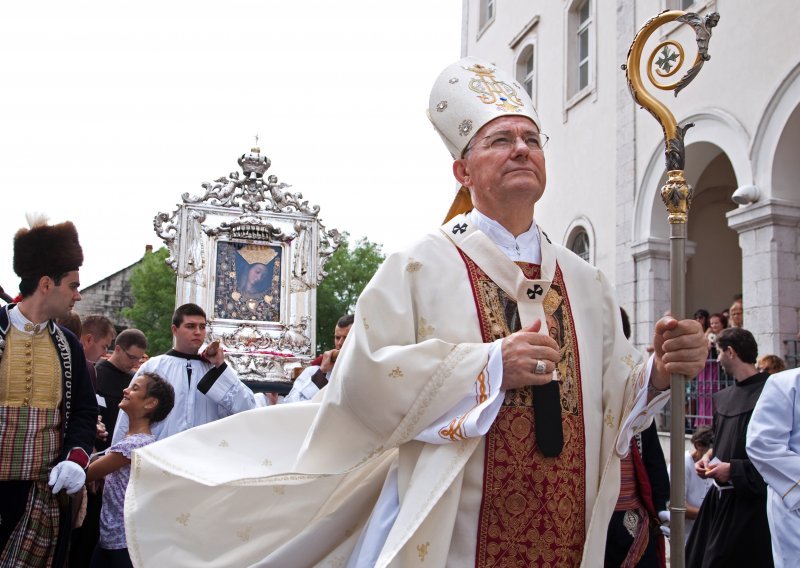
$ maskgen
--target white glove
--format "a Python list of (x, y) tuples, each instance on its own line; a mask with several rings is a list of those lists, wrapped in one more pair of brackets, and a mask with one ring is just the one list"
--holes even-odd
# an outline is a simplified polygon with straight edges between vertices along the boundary
[(665, 537), (669, 539), (670, 537), (670, 527), (663, 525), (659, 526), (661, 532)]
[(63, 489), (70, 495), (75, 493), (81, 489), (85, 483), (86, 475), (82, 467), (76, 463), (71, 461), (62, 461), (55, 466), (52, 470), (49, 477), (49, 484), (52, 488), (53, 494), (57, 494)]
[(658, 518), (661, 523), (669, 524), (671, 518), (670, 516), (670, 512), (665, 510), (666, 511), (659, 511), (658, 514)]

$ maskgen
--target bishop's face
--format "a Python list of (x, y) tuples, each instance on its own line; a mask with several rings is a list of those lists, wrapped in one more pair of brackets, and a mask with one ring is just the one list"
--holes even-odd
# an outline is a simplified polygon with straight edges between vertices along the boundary
[(454, 173), (459, 182), (470, 190), (474, 204), (482, 213), (505, 207), (515, 207), (522, 203), (533, 205), (542, 197), (546, 183), (545, 157), (541, 148), (532, 143), (539, 135), (538, 127), (528, 118), (520, 116), (504, 116), (487, 123), (477, 132), (465, 156), (454, 163)]

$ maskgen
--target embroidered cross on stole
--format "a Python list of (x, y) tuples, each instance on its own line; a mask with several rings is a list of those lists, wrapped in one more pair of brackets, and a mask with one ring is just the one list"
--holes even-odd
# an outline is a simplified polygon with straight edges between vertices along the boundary
[[(576, 566), (580, 564), (585, 536), (585, 441), (578, 347), (569, 300), (560, 270), (558, 266), (551, 286), (543, 302), (549, 334), (559, 345), (562, 357), (556, 369), (560, 380), (560, 398), (564, 445), (558, 457), (545, 457), (538, 448), (533, 413), (533, 392), (531, 388), (509, 391), (494, 423), (485, 438), (484, 482), (478, 527), (476, 566)], [(484, 342), (490, 342), (521, 329), (516, 302), (506, 294), (468, 257), (462, 253), (472, 285)], [(539, 265), (517, 263), (527, 278), (539, 279)]]

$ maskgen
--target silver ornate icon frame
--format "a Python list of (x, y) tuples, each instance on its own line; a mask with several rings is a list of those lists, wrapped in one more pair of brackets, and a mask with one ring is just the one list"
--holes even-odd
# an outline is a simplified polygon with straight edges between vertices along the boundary
[[(316, 288), (325, 276), (324, 265), (339, 245), (340, 235), (337, 230), (326, 230), (319, 217), (319, 206), (309, 206), (300, 193), (289, 193), (287, 184), (279, 183), (276, 176), (263, 177), (271, 161), (256, 147), (238, 159), (242, 171), (202, 184), (204, 194), (196, 196), (183, 193), (182, 201), (172, 213), (157, 213), (153, 228), (169, 249), (168, 263), (177, 273), (176, 306), (191, 302), (200, 305), (208, 315), (208, 341), (219, 340), (226, 353), (226, 360), (244, 381), (289, 382), (294, 368), (308, 364), (315, 352)], [(255, 263), (271, 269), (269, 286), (248, 291), (242, 288), (242, 265), (249, 270)]]

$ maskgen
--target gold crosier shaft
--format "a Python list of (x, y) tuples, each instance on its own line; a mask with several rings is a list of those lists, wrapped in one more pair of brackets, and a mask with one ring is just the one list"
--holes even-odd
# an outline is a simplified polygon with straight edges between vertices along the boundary
[[(705, 61), (709, 59), (707, 49), (712, 29), (717, 23), (720, 15), (713, 13), (701, 19), (697, 14), (675, 10), (663, 12), (646, 23), (637, 33), (630, 48), (625, 68), (630, 91), (635, 101), (652, 114), (661, 125), (664, 133), (667, 180), (660, 192), (668, 212), (670, 235), (671, 314), (678, 319), (684, 318), (685, 308), (685, 257), (686, 225), (693, 191), (684, 178), (684, 134), (692, 124), (680, 127), (668, 107), (646, 91), (641, 75), (641, 63), (646, 42), (659, 27), (675, 21), (689, 25), (695, 30), (698, 51), (694, 63), (681, 79), (671, 84), (658, 83), (653, 73), (664, 79), (674, 75), (683, 67), (684, 49), (678, 41), (668, 40), (659, 43), (652, 51), (647, 62), (647, 76), (651, 85), (660, 90), (674, 91), (675, 96), (696, 76)], [(683, 568), (685, 564), (685, 487), (684, 466), (685, 412), (685, 376), (671, 375), (671, 443), (670, 456), (671, 480), (670, 503), (670, 565), (674, 568)]]

